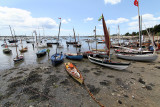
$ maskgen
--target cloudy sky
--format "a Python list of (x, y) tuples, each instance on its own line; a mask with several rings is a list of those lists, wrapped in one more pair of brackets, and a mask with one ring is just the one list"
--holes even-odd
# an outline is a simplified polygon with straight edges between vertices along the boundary
[[(107, 25), (110, 29), (110, 34), (116, 34), (118, 31), (118, 24), (120, 27), (120, 34), (124, 34), (128, 32), (138, 31), (138, 8), (134, 4), (134, 0), (0, 0), (0, 35), (10, 35), (9, 24), (15, 31), (16, 35), (31, 35), (34, 29), (42, 35), (54, 35), (54, 36), (58, 34), (58, 28), (60, 20), (57, 18), (62, 17), (61, 34), (62, 36), (67, 35), (73, 35), (73, 27), (74, 27), (76, 34), (82, 35), (94, 35), (93, 31), (96, 25), (97, 29), (97, 34), (103, 34), (102, 23), (98, 20), (102, 13), (103, 13)], [(158, 0), (139, 0), (140, 10), (140, 14), (143, 18), (143, 30), (147, 27), (152, 27), (157, 24), (160, 24), (160, 11), (159, 7), (160, 1)]]

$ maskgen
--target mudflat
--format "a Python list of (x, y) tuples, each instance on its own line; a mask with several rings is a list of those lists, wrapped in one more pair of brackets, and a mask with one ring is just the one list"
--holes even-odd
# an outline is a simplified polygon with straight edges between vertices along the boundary
[[(13, 107), (15, 106), (20, 107), (80, 107), (98, 107), (99, 105), (91, 98), (84, 85), (80, 84), (70, 76), (66, 72), (64, 64), (58, 65), (60, 66), (55, 67), (51, 65), (51, 61), (44, 63), (40, 63), (33, 65), (27, 65), (23, 67), (16, 67), (2, 71), (0, 73), (0, 106)], [(102, 104), (106, 107), (158, 107), (160, 104), (159, 100), (160, 96), (160, 54), (159, 57), (156, 61), (147, 63), (148, 62), (143, 62), (129, 61), (118, 59), (114, 56), (112, 57), (112, 61), (121, 62), (131, 62), (131, 65), (125, 70), (120, 71), (112, 69), (91, 63), (88, 59), (84, 59), (81, 61), (76, 61), (65, 59), (64, 62), (72, 62), (80, 71), (84, 78), (84, 82), (96, 99)]]

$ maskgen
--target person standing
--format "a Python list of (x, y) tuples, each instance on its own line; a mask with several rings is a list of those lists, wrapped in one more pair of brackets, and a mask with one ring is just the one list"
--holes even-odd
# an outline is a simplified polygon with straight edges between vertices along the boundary
[(48, 56), (49, 58), (50, 49), (47, 49)]
[(32, 44), (33, 48), (34, 51), (34, 44)]

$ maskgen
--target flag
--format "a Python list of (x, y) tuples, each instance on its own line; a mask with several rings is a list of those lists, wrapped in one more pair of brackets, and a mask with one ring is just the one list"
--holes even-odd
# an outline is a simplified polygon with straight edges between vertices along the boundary
[(101, 15), (100, 18), (99, 17), (98, 21), (101, 21), (102, 17)]
[(60, 19), (62, 18), (57, 18)]
[(93, 30), (94, 33), (96, 30)]
[(134, 2), (135, 7), (136, 6), (138, 6), (138, 1), (136, 0)]

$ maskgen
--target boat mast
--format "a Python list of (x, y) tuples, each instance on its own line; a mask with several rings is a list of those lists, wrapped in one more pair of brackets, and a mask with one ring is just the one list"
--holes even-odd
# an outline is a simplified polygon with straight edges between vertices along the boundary
[[(58, 42), (59, 40), (60, 31), (61, 23), (61, 18), (59, 18), (60, 20), (59, 28), (58, 37)], [(57, 53), (57, 49), (59, 42), (57, 44), (56, 51), (56, 55)]]
[(11, 33), (13, 40), (14, 42), (13, 32), (12, 34), (11, 26), (9, 25)]
[(77, 52), (77, 47), (76, 40), (75, 31), (73, 27), (74, 36), (75, 42), (74, 44), (76, 45), (76, 50)]
[(97, 52), (97, 43), (96, 32), (96, 27), (95, 25), (95, 29), (94, 32), (95, 30), (95, 34), (96, 46), (96, 54)]
[[(15, 43), (16, 49), (17, 57), (18, 59), (18, 54), (16, 42)], [(16, 37), (14, 29), (13, 30), (15, 37), (16, 40)]]
[(139, 1), (141, 0), (136, 1), (138, 2), (138, 16), (139, 28), (139, 41), (140, 51), (143, 51), (141, 50), (142, 46), (141, 35), (141, 24), (142, 22), (141, 21), (139, 9)]

